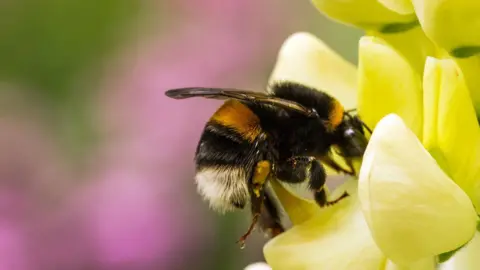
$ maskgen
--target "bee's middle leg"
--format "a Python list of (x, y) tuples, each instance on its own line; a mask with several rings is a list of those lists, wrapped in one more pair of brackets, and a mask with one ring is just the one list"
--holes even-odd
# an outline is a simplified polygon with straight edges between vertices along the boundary
[(307, 180), (309, 184), (309, 188), (313, 191), (315, 200), (319, 206), (323, 207), (335, 204), (349, 195), (345, 191), (339, 198), (329, 201), (326, 194), (325, 189), (326, 175), (325, 170), (321, 163), (314, 157), (302, 157), (293, 157), (289, 159), (277, 168), (277, 176), (281, 181), (289, 183), (299, 183)]

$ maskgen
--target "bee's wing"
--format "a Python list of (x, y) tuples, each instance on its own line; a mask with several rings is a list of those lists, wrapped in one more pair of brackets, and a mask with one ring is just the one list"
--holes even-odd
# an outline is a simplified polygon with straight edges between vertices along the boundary
[(279, 98), (263, 93), (235, 89), (215, 88), (204, 88), (197, 87), (193, 88), (184, 88), (168, 90), (165, 94), (171, 98), (178, 99), (182, 99), (194, 97), (201, 97), (215, 99), (236, 99), (241, 101), (259, 104), (266, 104), (303, 114), (310, 117), (314, 117), (318, 116), (315, 110), (306, 107), (293, 101)]

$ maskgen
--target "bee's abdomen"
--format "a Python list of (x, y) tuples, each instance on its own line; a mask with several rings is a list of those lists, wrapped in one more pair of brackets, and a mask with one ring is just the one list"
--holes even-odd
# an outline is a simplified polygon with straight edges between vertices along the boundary
[[(249, 194), (247, 184), (252, 174), (253, 167), (256, 163), (258, 158), (258, 153), (255, 151), (253, 141), (261, 131), (258, 120), (255, 115), (247, 115), (243, 104), (236, 104), (234, 108), (224, 108), (233, 104), (227, 101), (217, 112), (207, 124), (199, 142), (195, 158), (197, 167), (195, 179), (197, 184), (198, 191), (203, 197), (209, 201), (211, 208), (219, 212), (231, 211), (239, 208), (243, 208), (247, 202)], [(240, 119), (238, 113), (242, 113), (247, 119)], [(249, 113), (253, 114), (250, 110)]]
[(247, 184), (251, 174), (255, 158), (251, 143), (242, 140), (241, 136), (233, 131), (220, 126), (208, 123), (203, 133), (197, 149), (196, 158), (196, 174), (195, 178), (197, 185), (198, 192), (210, 203), (211, 208), (219, 212), (225, 212), (234, 210), (238, 208), (243, 208), (248, 200), (248, 191)]
[(222, 213), (244, 208), (248, 200), (248, 194), (246, 169), (240, 168), (222, 166), (220, 167), (203, 168), (196, 173), (195, 180), (197, 184), (197, 191), (208, 201), (211, 208), (216, 211)]

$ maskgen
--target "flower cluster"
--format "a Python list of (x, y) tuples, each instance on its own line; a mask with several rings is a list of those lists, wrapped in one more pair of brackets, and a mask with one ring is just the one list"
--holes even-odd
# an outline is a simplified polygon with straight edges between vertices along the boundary
[(317, 38), (307, 33), (296, 33), (287, 39), (281, 49), (270, 80), (293, 80), (328, 92), (339, 99), (347, 108), (358, 108), (359, 115), (373, 130), (365, 155), (359, 165), (359, 175), (348, 180), (330, 193), (334, 197), (347, 190), (352, 196), (329, 208), (320, 208), (312, 201), (301, 198), (279, 183), (271, 183), (293, 224), (292, 228), (268, 242), (263, 250), (267, 263), (274, 269), (480, 269), (480, 237), (477, 230), (480, 208), (480, 129), (477, 118), (480, 106), (480, 47), (480, 2), (471, 0), (313, 0), (314, 5), (323, 13), (334, 20), (364, 29), (366, 34), (360, 39), (358, 68), (343, 59)]

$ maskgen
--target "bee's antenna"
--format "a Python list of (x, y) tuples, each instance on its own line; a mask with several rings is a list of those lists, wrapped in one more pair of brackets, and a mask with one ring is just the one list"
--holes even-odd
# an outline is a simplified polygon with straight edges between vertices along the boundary
[(370, 134), (372, 134), (372, 130), (367, 126), (369, 125), (365, 125), (367, 124), (361, 120), (359, 120), (364, 128), (368, 130)]
[(357, 110), (357, 108), (351, 108), (353, 109), (349, 109), (345, 111), (347, 114), (354, 112), (358, 111)]

